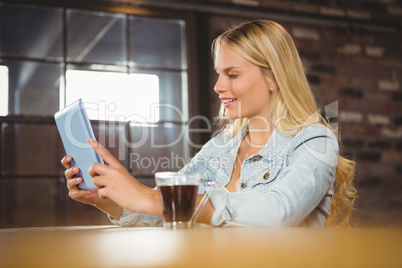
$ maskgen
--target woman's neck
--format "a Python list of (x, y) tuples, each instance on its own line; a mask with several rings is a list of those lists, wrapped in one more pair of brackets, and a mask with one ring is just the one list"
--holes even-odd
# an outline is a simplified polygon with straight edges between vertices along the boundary
[(248, 133), (246, 138), (247, 138), (250, 145), (254, 148), (259, 149), (263, 148), (268, 141), (274, 129), (270, 127), (272, 125), (265, 120), (254, 120), (252, 121), (251, 121), (248, 127)]

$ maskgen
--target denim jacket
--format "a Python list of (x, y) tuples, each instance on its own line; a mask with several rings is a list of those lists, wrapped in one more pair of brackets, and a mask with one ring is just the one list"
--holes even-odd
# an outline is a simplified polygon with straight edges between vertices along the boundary
[[(224, 187), (229, 183), (239, 147), (242, 140), (247, 134), (247, 127), (231, 139), (225, 133), (221, 133), (206, 143), (203, 147), (180, 172), (196, 172), (201, 173), (203, 179), (215, 181), (216, 187), (212, 192), (210, 198), (215, 210), (211, 220), (212, 226), (228, 226), (232, 225), (249, 226), (308, 226), (323, 227), (330, 211), (335, 179), (335, 173), (339, 152), (338, 142), (332, 131), (326, 127), (315, 123), (304, 128), (294, 136), (285, 135), (277, 129), (273, 132), (266, 145), (256, 154), (245, 159), (241, 167), (239, 192), (229, 193)], [(153, 226), (162, 224), (162, 218), (145, 214), (136, 214), (123, 209), (123, 215), (119, 220), (111, 219), (114, 224), (125, 225)]]

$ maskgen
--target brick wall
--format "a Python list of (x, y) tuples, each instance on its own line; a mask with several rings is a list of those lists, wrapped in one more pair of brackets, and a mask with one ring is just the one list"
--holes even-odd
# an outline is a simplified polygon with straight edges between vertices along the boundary
[[(244, 8), (259, 9), (257, 15), (261, 15), (261, 10), (266, 10), (267, 14), (264, 18), (271, 18), (283, 24), (292, 35), (305, 65), (309, 81), (322, 107), (331, 104), (338, 105), (338, 125), (344, 146), (344, 154), (357, 161), (356, 182), (359, 194), (353, 221), (354, 226), (402, 226), (402, 36), (401, 32), (402, 14), (401, 2), (396, 0), (360, 1), (317, 1), (313, 0), (295, 1), (245, 1), (214, 1), (234, 5), (239, 9)], [(252, 17), (237, 18), (233, 17), (211, 16), (209, 22), (211, 39), (230, 25)], [(212, 114), (216, 114), (218, 105), (215, 94), (211, 92)]]

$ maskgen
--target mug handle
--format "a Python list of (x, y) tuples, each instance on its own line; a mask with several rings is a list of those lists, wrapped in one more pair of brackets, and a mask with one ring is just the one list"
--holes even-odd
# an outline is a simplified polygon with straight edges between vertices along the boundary
[(215, 184), (214, 181), (202, 181), (200, 182), (205, 184), (205, 191), (204, 195), (200, 201), (193, 214), (189, 221), (192, 227), (193, 225), (200, 214), (202, 209), (208, 201), (212, 191)]

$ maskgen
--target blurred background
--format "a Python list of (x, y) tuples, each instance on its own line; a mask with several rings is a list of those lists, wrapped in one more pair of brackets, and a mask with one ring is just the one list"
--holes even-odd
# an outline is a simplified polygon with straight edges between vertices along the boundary
[(213, 134), (218, 127), (212, 123), (218, 112), (219, 101), (213, 87), (216, 78), (210, 53), (211, 41), (230, 26), (252, 19), (272, 19), (282, 24), (292, 35), (304, 63), (308, 79), (322, 110), (339, 130), (343, 141), (345, 155), (357, 161), (356, 184), (359, 196), (352, 222), (352, 226), (402, 226), (402, 3), (398, 0), (192, 0), (56, 0), (0, 1), (0, 227), (111, 224), (106, 216), (91, 206), (83, 205), (69, 199), (60, 160), (65, 153), (53, 119), (54, 113), (81, 96), (86, 101), (96, 136), (143, 184), (154, 186), (153, 172), (164, 170), (179, 170)]

